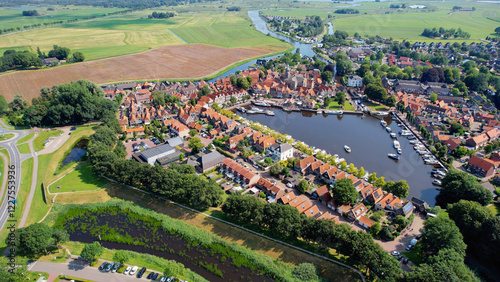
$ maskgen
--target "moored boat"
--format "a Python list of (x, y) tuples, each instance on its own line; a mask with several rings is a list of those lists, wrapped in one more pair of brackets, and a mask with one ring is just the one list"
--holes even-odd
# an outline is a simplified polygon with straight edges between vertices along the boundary
[(400, 156), (399, 158), (399, 155), (395, 154), (388, 154), (388, 157), (396, 160), (399, 160)]
[(386, 131), (390, 133), (391, 131), (392, 133), (392, 129), (389, 127), (384, 128), (386, 129)]
[(402, 153), (402, 149), (401, 148), (397, 148), (397, 152), (400, 156)]
[(392, 132), (391, 134), (390, 132), (390, 137), (392, 138), (396, 138), (396, 136), (397, 138), (396, 133)]
[(340, 115), (344, 114), (343, 113), (343, 111), (339, 110), (328, 110), (324, 111), (325, 114)]
[(399, 147), (400, 149), (400, 145), (399, 141), (395, 140), (394, 139), (393, 144), (394, 148), (398, 149)]
[(273, 111), (269, 110), (268, 110), (264, 113), (269, 116), (274, 116), (275, 114)]
[(380, 123), (382, 126), (386, 127), (387, 126), (387, 122), (385, 120), (381, 120)]
[(351, 148), (349, 146), (345, 145), (344, 148), (346, 152), (350, 153), (351, 152)]

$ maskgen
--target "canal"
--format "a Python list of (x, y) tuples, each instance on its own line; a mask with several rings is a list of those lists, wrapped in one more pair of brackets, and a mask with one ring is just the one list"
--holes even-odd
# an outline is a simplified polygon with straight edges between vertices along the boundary
[[(294, 49), (292, 52), (295, 52), (295, 50), (299, 49), (300, 53), (307, 56), (312, 57), (316, 55), (312, 48), (312, 44), (303, 43), (281, 35), (274, 32), (270, 31), (265, 22), (259, 15), (260, 10), (253, 10), (248, 12), (248, 15), (257, 31), (259, 31), (267, 35), (268, 34), (274, 37), (285, 41), (293, 45)], [(222, 78), (235, 73), (239, 70), (243, 71), (247, 69), (252, 65), (256, 64), (256, 60), (251, 60), (251, 61), (236, 67), (210, 80), (209, 82), (215, 82), (217, 79)], [(267, 60), (279, 57), (282, 54), (262, 58)], [(328, 33), (333, 33), (333, 26), (330, 25), (328, 29)], [(318, 56), (318, 58), (324, 61), (324, 59)]]
[[(285, 112), (279, 109), (273, 109), (276, 116), (239, 114), (250, 120), (258, 122), (282, 133), (291, 135), (294, 139), (302, 141), (311, 146), (324, 150), (330, 154), (337, 154), (346, 160), (347, 164), (352, 163), (358, 168), (362, 167), (371, 173), (376, 172), (378, 177), (384, 176), (386, 181), (407, 180), (410, 187), (408, 199), (413, 196), (425, 200), (430, 206), (435, 206), (435, 198), (438, 193), (436, 187), (432, 185), (431, 171), (433, 167), (424, 164), (422, 159), (415, 151), (409, 140), (397, 134), (403, 152), (398, 162), (387, 157), (388, 153), (395, 153), (393, 146), (393, 140), (383, 126), (380, 125), (380, 120), (369, 116), (363, 117), (359, 115), (345, 115), (341, 116), (318, 114), (310, 112)], [(385, 118), (392, 131), (397, 133), (401, 130), (398, 126), (389, 116)], [(344, 145), (350, 146), (352, 152), (348, 153), (343, 149)]]

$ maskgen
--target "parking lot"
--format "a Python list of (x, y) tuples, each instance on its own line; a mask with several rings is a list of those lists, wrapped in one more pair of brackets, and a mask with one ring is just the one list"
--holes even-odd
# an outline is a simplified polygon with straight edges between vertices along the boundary
[(147, 147), (151, 148), (157, 146), (150, 139), (146, 138), (136, 138), (136, 141), (130, 140), (125, 141), (124, 143), (126, 150), (127, 154), (126, 158), (128, 159), (132, 157), (132, 154), (134, 154), (133, 144), (137, 144), (139, 145), (141, 150), (142, 150), (145, 148), (141, 146), (140, 145), (142, 141)]

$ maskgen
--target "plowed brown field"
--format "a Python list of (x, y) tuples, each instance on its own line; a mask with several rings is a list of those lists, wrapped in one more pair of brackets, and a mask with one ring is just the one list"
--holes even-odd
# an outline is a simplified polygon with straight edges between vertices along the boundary
[(66, 83), (80, 79), (85, 79), (93, 81), (99, 84), (107, 82), (118, 81), (143, 80), (200, 78), (209, 76), (239, 61), (278, 51), (273, 48), (223, 48), (200, 44), (189, 44), (176, 46), (162, 47), (141, 53), (75, 64), (49, 69), (13, 72), (0, 76), (0, 85), (1, 93), (9, 101), (13, 100), (14, 95), (19, 93), (26, 99), (30, 100), (38, 96), (42, 87)]

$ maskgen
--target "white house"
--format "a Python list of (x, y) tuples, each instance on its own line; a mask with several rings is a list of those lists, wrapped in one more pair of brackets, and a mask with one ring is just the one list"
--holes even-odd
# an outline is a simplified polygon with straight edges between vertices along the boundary
[(362, 78), (360, 76), (356, 75), (352, 76), (349, 76), (348, 79), (347, 85), (350, 87), (361, 87), (362, 85)]
[(277, 148), (276, 154), (277, 154), (280, 161), (283, 161), (288, 159), (293, 158), (294, 149), (290, 144), (286, 143), (282, 144)]

